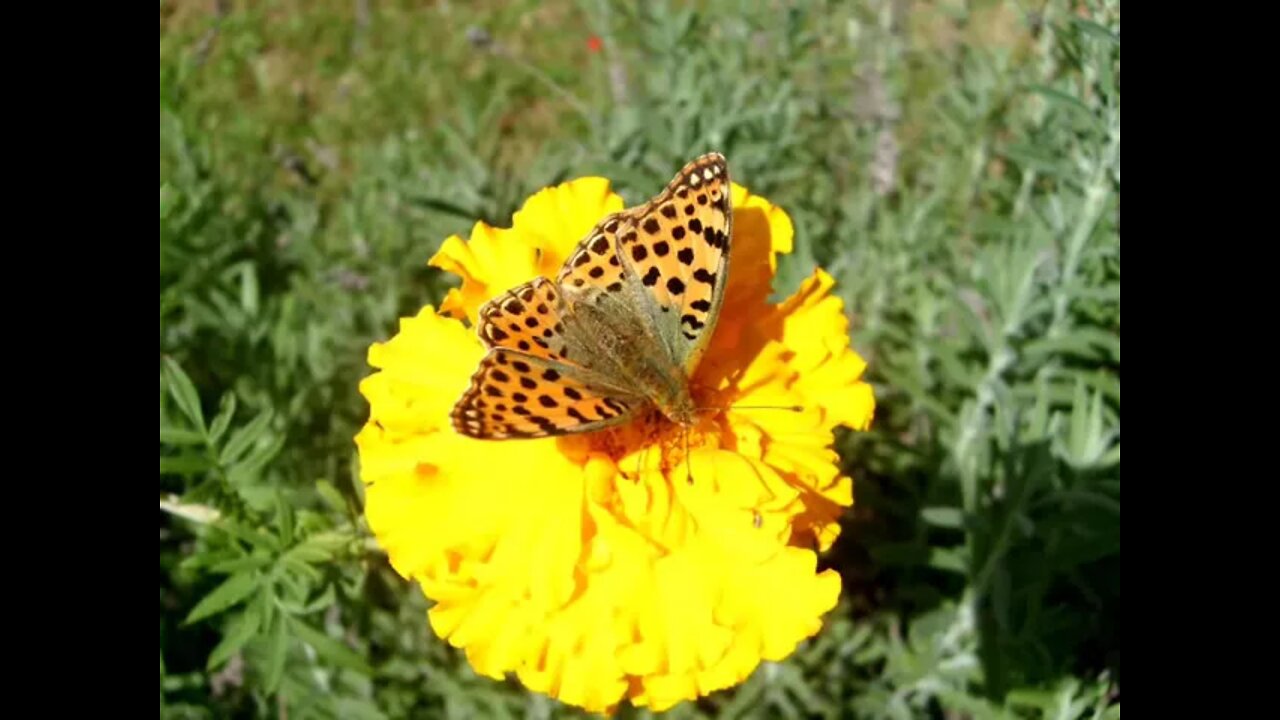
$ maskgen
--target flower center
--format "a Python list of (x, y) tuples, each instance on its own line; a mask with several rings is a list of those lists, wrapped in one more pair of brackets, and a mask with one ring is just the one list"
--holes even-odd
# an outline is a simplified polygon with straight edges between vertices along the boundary
[(684, 427), (669, 420), (658, 411), (654, 410), (625, 425), (591, 434), (586, 438), (589, 450), (609, 455), (628, 476), (639, 469), (659, 470), (666, 475), (687, 462), (689, 454), (699, 449), (721, 447), (723, 430), (719, 421), (722, 413), (701, 413), (694, 427)]

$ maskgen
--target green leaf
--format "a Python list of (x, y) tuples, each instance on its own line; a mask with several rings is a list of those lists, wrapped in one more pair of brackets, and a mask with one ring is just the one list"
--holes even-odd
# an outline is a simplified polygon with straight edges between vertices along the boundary
[(1072, 17), (1071, 20), (1075, 26), (1085, 33), (1114, 44), (1120, 45), (1120, 37), (1110, 30), (1095, 22), (1077, 17)]
[(333, 701), (337, 716), (349, 720), (387, 720), (388, 716), (381, 711), (371, 702), (362, 698), (342, 697), (337, 697)]
[(294, 516), (291, 508), (285, 499), (283, 493), (277, 490), (275, 494), (276, 514), (276, 523), (279, 529), (279, 536), (283, 545), (288, 546), (292, 545), (294, 541)]
[(240, 269), (240, 303), (246, 314), (252, 317), (257, 314), (259, 303), (259, 285), (256, 270), (251, 263), (244, 263)]
[(226, 392), (221, 400), (219, 413), (211, 424), (209, 435), (210, 444), (217, 444), (233, 419), (237, 404), (236, 395), (232, 392)]
[[(319, 570), (293, 554), (289, 553), (281, 557), (281, 565), (285, 568), (294, 572), (315, 583), (323, 581), (323, 576)], [(286, 574), (279, 577), (282, 583), (293, 583), (292, 577)], [(300, 597), (307, 595), (300, 585), (296, 587)]]
[(271, 442), (255, 451), (241, 462), (232, 467), (228, 474), (229, 480), (235, 484), (244, 483), (255, 475), (274, 457), (278, 454), (285, 444), (285, 437), (281, 435), (274, 438)]
[(264, 553), (255, 553), (250, 555), (216, 563), (210, 566), (210, 570), (216, 573), (227, 574), (263, 569), (272, 562), (272, 558)]
[[(281, 609), (290, 614), (297, 614), (291, 609), (302, 606), (311, 592), (310, 581), (317, 584), (322, 581), (322, 577), (318, 571), (311, 567), (283, 558), (279, 566), (283, 570), (274, 575), (277, 602), (281, 605)], [(312, 578), (303, 577), (302, 567), (315, 574)]]
[(244, 542), (257, 548), (263, 548), (270, 551), (277, 551), (281, 548), (278, 540), (272, 535), (261, 530), (244, 526), (228, 520), (218, 524), (216, 527), (233, 538)]
[(241, 470), (242, 465), (236, 465), (228, 473), (227, 478), (230, 483), (238, 486), (239, 495), (252, 510), (263, 515), (274, 508), (275, 488), (267, 484), (248, 484), (247, 481), (251, 476)]
[(1090, 376), (1091, 385), (1105, 397), (1118, 406), (1120, 403), (1120, 380), (1116, 374), (1102, 372), (1098, 372)]
[(1106, 429), (1103, 415), (1104, 405), (1102, 394), (1096, 391), (1090, 394), (1082, 377), (1077, 377), (1073, 406), (1071, 412), (1064, 459), (1074, 467), (1083, 468), (1096, 466), (1107, 453), (1111, 446), (1115, 431)]
[(169, 427), (160, 427), (160, 442), (165, 444), (174, 445), (196, 445), (205, 443), (205, 436), (201, 433), (185, 429)]
[(260, 438), (267, 429), (273, 414), (271, 408), (266, 408), (247, 424), (233, 433), (229, 441), (220, 454), (219, 459), (223, 465), (229, 465), (233, 463)]
[(323, 592), (301, 609), (302, 613), (308, 615), (326, 609), (336, 602), (336, 592), (334, 584), (328, 584)]
[(1052, 705), (1054, 698), (1054, 694), (1048, 690), (1033, 688), (1018, 688), (1007, 692), (1006, 703), (1012, 707), (1020, 707), (1032, 709), (1043, 709)]
[(445, 198), (420, 195), (408, 198), (408, 202), (448, 215), (464, 219), (470, 219), (476, 217), (478, 211), (461, 206)]
[(969, 566), (962, 552), (956, 549), (942, 548), (931, 548), (928, 563), (932, 567), (961, 574), (968, 574)]
[(945, 507), (930, 507), (922, 509), (921, 514), (926, 523), (940, 527), (957, 529), (963, 527), (963, 513), (959, 508)]
[(174, 474), (187, 476), (206, 471), (211, 467), (210, 461), (203, 457), (192, 455), (180, 455), (182, 456), (160, 457), (160, 474)]
[(980, 697), (947, 689), (943, 689), (939, 694), (939, 699), (943, 708), (948, 712), (943, 713), (944, 717), (958, 716), (985, 720), (1010, 719), (1014, 718), (1009, 713)]
[(1035, 363), (1043, 363), (1050, 358), (1060, 360), (1066, 357), (1077, 357), (1087, 361), (1100, 360), (1099, 356), (1089, 344), (1074, 337), (1063, 337), (1061, 338), (1038, 338), (1027, 343), (1023, 348), (1023, 354), (1027, 361)]
[(190, 624), (223, 611), (241, 602), (251, 595), (258, 586), (259, 578), (255, 575), (248, 572), (244, 572), (231, 576), (208, 595), (204, 597), (190, 613), (183, 623)]
[(933, 356), (938, 365), (943, 377), (951, 384), (966, 387), (976, 386), (980, 379), (980, 371), (976, 368), (966, 364), (958, 355), (958, 348), (947, 346), (938, 346)]
[(166, 183), (160, 187), (160, 219), (163, 220), (169, 215), (179, 198), (180, 193), (173, 188), (170, 184)]
[(1073, 331), (1071, 335), (1102, 350), (1115, 363), (1120, 363), (1121, 341), (1117, 332), (1109, 332), (1100, 328), (1092, 327), (1083, 327)]
[(305, 563), (317, 564), (328, 560), (333, 557), (333, 553), (327, 550), (318, 547), (302, 544), (291, 549), (286, 555), (286, 559), (298, 561)]
[(313, 648), (320, 657), (339, 667), (345, 668), (366, 675), (371, 674), (371, 669), (364, 658), (344, 644), (303, 622), (299, 621), (294, 626), (294, 630), (299, 639)]
[(328, 480), (317, 480), (316, 486), (317, 492), (326, 503), (335, 511), (339, 513), (344, 514), (348, 512), (348, 506), (343, 497), (335, 487)]
[(261, 618), (259, 613), (255, 611), (256, 605), (250, 603), (245, 612), (232, 621), (230, 628), (210, 654), (206, 664), (206, 669), (211, 671), (221, 666), (233, 655), (247, 644), (259, 631)]
[(305, 603), (294, 603), (282, 600), (280, 604), (285, 611), (293, 615), (302, 616), (310, 615), (325, 609), (332, 605), (336, 602), (336, 584), (330, 583), (315, 599)]
[(1070, 174), (1070, 170), (1063, 158), (1059, 156), (1036, 147), (1028, 143), (1020, 143), (1014, 142), (1005, 147), (1002, 152), (1005, 158), (1028, 170), (1034, 170), (1044, 174), (1058, 176)]
[(258, 627), (260, 633), (266, 633), (276, 620), (276, 616), (282, 614), (277, 605), (277, 600), (271, 588), (264, 588), (246, 605), (246, 613), (252, 613), (259, 618)]
[(1117, 445), (1104, 456), (1099, 463), (1099, 467), (1110, 467), (1120, 463), (1120, 446)]
[(290, 619), (287, 615), (277, 613), (270, 642), (265, 677), (265, 688), (268, 693), (274, 693), (278, 687), (283, 674), (290, 639), (288, 634)]
[(189, 555), (183, 558), (179, 563), (179, 568), (186, 573), (200, 573), (217, 563), (232, 559), (232, 551), (209, 549), (203, 552)]
[(198, 394), (191, 380), (173, 359), (167, 356), (162, 359), (170, 392), (183, 414), (203, 433), (206, 428)]
[(1040, 95), (1050, 101), (1067, 107), (1072, 110), (1080, 112), (1092, 118), (1093, 114), (1089, 107), (1082, 102), (1077, 98), (1064, 92), (1048, 86), (1035, 84), (1035, 85), (1028, 86), (1027, 90)]
[(320, 557), (326, 560), (333, 559), (336, 553), (352, 543), (354, 539), (351, 533), (335, 531), (328, 531), (317, 533), (307, 538), (304, 542), (293, 550), (297, 551), (305, 548), (309, 551), (315, 551), (321, 553)]
[(1084, 287), (1071, 291), (1078, 297), (1083, 300), (1088, 300), (1105, 303), (1110, 303), (1118, 305), (1120, 302), (1120, 286), (1117, 282), (1097, 287)]

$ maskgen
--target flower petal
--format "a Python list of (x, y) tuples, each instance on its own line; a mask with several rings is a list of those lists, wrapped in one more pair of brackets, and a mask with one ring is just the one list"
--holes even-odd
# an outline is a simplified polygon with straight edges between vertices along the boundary
[(867, 364), (849, 347), (848, 322), (842, 300), (829, 293), (835, 281), (824, 271), (818, 269), (777, 309), (783, 324), (783, 342), (795, 354), (790, 364), (800, 375), (795, 388), (822, 410), (833, 424), (841, 424), (857, 430), (867, 430), (874, 415), (874, 397), (868, 384), (860, 380)]
[(602, 178), (587, 177), (546, 188), (531, 196), (513, 216), (512, 229), (494, 228), (484, 223), (475, 223), (468, 242), (456, 235), (449, 237), (428, 263), (463, 278), (461, 287), (452, 289), (441, 306), (441, 311), (457, 317), (476, 318), (480, 306), (486, 301), (538, 275), (553, 277), (571, 250), (605, 215), (622, 209), (622, 198), (609, 190), (609, 182)]
[(455, 235), (445, 240), (440, 249), (429, 261), (429, 265), (441, 268), (462, 278), (462, 285), (448, 294), (441, 306), (441, 310), (455, 317), (468, 317), (474, 320), (481, 305), (490, 298), (537, 275), (537, 254), (535, 248), (527, 244), (521, 234), (511, 230), (495, 228), (478, 222), (473, 228), (468, 242)]
[(526, 244), (540, 251), (539, 273), (549, 278), (554, 277), (573, 249), (599, 221), (609, 214), (623, 209), (623, 198), (611, 191), (608, 179), (596, 177), (584, 177), (539, 191), (529, 198), (513, 218), (513, 228), (520, 233)]

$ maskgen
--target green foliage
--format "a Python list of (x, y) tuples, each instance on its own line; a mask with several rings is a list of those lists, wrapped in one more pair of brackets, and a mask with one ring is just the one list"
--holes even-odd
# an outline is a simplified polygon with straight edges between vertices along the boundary
[(742, 686), (671, 710), (670, 717), (1119, 718), (1119, 459), (1120, 455), (1119, 3), (1049, 3), (1034, 11), (1014, 2), (637, 3), (390, 4), (325, 0), (300, 6), (161, 3), (161, 717), (555, 717), (581, 715), (509, 683), (480, 678), (426, 626), (426, 601), (391, 570), (364, 527), (353, 440), (367, 409), (357, 390), (369, 344), (393, 333), (397, 319), (441, 298), (447, 282), (424, 264), (445, 237), (482, 220), (503, 226), (530, 191), (575, 175), (604, 174), (631, 201), (667, 179), (682, 160), (712, 147), (727, 153), (737, 180), (787, 209), (797, 226), (796, 251), (781, 261), (778, 292), (787, 293), (819, 263), (836, 278), (879, 401), (873, 431), (840, 438), (857, 503), (827, 563), (841, 570), (846, 592), (823, 631), (782, 664), (766, 664)]

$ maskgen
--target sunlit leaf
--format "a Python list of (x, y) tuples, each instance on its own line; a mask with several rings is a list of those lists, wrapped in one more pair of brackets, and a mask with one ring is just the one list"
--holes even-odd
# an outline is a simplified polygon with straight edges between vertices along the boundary
[(228, 392), (224, 394), (220, 406), (220, 411), (211, 424), (209, 434), (209, 442), (215, 445), (219, 442), (223, 434), (228, 427), (234, 415), (237, 403), (235, 393)]
[(335, 665), (364, 674), (368, 674), (372, 671), (363, 657), (342, 643), (319, 631), (304, 622), (299, 621), (293, 624), (293, 630), (302, 642), (312, 646), (322, 658)]
[(202, 433), (205, 429), (205, 424), (199, 396), (192, 382), (176, 361), (166, 356), (161, 359), (165, 374), (168, 381), (170, 392), (182, 412)]
[(288, 615), (277, 614), (270, 634), (267, 655), (267, 663), (265, 671), (264, 686), (267, 692), (275, 692), (279, 684), (284, 671), (290, 640), (289, 633), (292, 623)]
[(165, 444), (176, 445), (190, 445), (203, 444), (205, 441), (205, 437), (202, 433), (179, 428), (165, 427), (160, 427), (160, 442)]
[(221, 666), (233, 655), (240, 650), (252, 639), (256, 636), (260, 628), (261, 619), (253, 604), (246, 606), (246, 611), (230, 623), (230, 628), (223, 636), (221, 640), (209, 655), (205, 669), (214, 670)]
[(186, 624), (193, 623), (226, 610), (231, 607), (240, 603), (252, 594), (258, 587), (259, 578), (256, 574), (249, 572), (241, 572), (229, 577), (214, 590), (203, 598), (191, 611), (185, 619)]
[(267, 430), (274, 412), (268, 407), (262, 411), (250, 422), (232, 433), (229, 440), (220, 453), (219, 460), (225, 465), (229, 465), (237, 461), (241, 455), (260, 439)]

